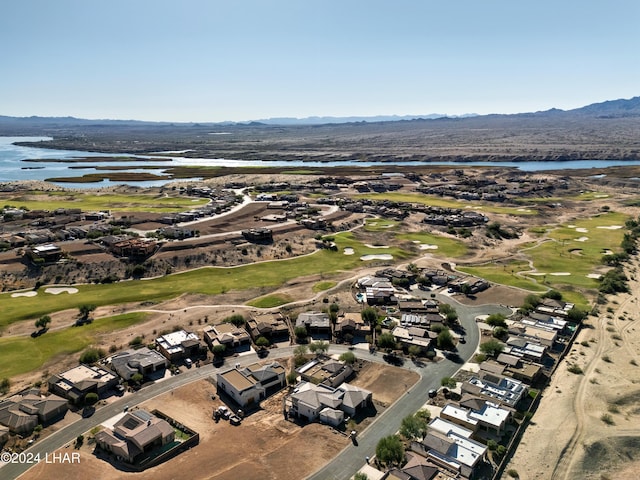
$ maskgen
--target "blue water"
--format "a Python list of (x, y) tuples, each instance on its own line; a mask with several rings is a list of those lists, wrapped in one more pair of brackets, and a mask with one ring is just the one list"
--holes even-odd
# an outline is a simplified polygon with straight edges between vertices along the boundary
[[(252, 160), (248, 161), (220, 159), (187, 158), (176, 156), (157, 158), (157, 164), (153, 162), (136, 163), (128, 161), (109, 162), (93, 161), (83, 169), (83, 163), (54, 163), (46, 160), (91, 157), (122, 156), (127, 154), (110, 155), (101, 153), (28, 147), (13, 145), (13, 142), (26, 141), (42, 141), (44, 145), (51, 138), (41, 137), (0, 137), (0, 182), (27, 180), (42, 180), (53, 177), (73, 177), (95, 172), (93, 165), (105, 167), (114, 166), (129, 166), (131, 172), (145, 172), (162, 174), (163, 168), (144, 170), (139, 168), (143, 165), (163, 166), (168, 165), (229, 166), (264, 166), (318, 167), (353, 165), (368, 166), (380, 164), (375, 162), (357, 162), (347, 161), (337, 162), (267, 161)], [(523, 171), (595, 168), (603, 168), (624, 165), (640, 165), (640, 161), (602, 160), (581, 161), (526, 162), (437, 162), (432, 165), (447, 165), (462, 168), (466, 166), (476, 166), (515, 167)], [(120, 183), (106, 180), (102, 182), (76, 184), (72, 183), (59, 183), (61, 185), (73, 188), (96, 188)], [(159, 186), (168, 182), (160, 181), (126, 182), (130, 185), (147, 186)], [(425, 162), (397, 162), (401, 165), (425, 165)], [(42, 161), (36, 162), (22, 162), (26, 159), (37, 159)], [(140, 158), (153, 158), (155, 157), (146, 155)]]

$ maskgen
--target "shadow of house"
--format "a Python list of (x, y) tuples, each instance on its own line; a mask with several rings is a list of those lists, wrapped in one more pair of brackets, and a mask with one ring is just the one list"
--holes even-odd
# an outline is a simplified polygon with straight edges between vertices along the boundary
[(77, 405), (82, 404), (87, 393), (95, 393), (101, 398), (107, 394), (108, 390), (114, 387), (118, 384), (118, 377), (113, 373), (105, 369), (96, 366), (86, 365), (80, 365), (64, 372), (56, 374), (49, 378), (48, 383), (48, 390), (67, 399), (72, 403)]
[(64, 417), (68, 409), (68, 403), (67, 399), (54, 395), (42, 396), (38, 389), (33, 389), (23, 393), (14, 395), (0, 402), (0, 424), (6, 427), (10, 432), (23, 435), (30, 434), (38, 424), (45, 426), (49, 424), (54, 423)]

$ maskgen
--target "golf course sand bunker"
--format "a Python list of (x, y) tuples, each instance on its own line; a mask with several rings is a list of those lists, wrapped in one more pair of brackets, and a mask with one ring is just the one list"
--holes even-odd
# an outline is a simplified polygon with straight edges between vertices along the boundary
[(386, 249), (390, 248), (389, 246), (385, 245), (379, 245), (365, 244), (365, 246), (369, 248), (380, 249)]
[(364, 255), (359, 258), (364, 261), (373, 260), (391, 260), (393, 259), (393, 255), (389, 254), (371, 254), (367, 255)]
[(19, 297), (32, 297), (37, 295), (37, 292), (35, 291), (30, 291), (26, 292), (22, 292), (12, 293), (11, 296), (12, 298)]
[(599, 226), (596, 228), (600, 229), (615, 230), (617, 230), (623, 228), (622, 226), (618, 225), (613, 225), (609, 226)]
[(73, 294), (78, 293), (78, 289), (77, 288), (69, 287), (50, 287), (45, 290), (45, 293), (49, 293), (55, 295), (57, 295), (61, 293), (66, 293)]
[(353, 255), (355, 253), (353, 248), (349, 247), (345, 247), (343, 253), (345, 255)]
[(596, 273), (586, 274), (587, 278), (596, 279), (598, 279), (602, 277), (602, 275)]
[(438, 249), (438, 247), (437, 245), (429, 244), (420, 244), (419, 246), (420, 250), (433, 250)]
[(553, 272), (549, 274), (555, 276), (569, 276), (572, 274), (569, 272)]
[(580, 227), (575, 229), (577, 231), (575, 232), (583, 233), (587, 233), (588, 231), (588, 229)]
[(569, 250), (569, 254), (570, 253), (574, 255), (582, 255), (582, 249), (575, 248), (577, 249), (573, 249)]
[(573, 240), (580, 242), (584, 242), (590, 239), (588, 238), (590, 237), (586, 237), (585, 236), (581, 237)]

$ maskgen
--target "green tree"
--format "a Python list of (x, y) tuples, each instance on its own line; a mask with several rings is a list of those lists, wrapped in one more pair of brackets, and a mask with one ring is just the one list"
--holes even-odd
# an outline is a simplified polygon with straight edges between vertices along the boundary
[(296, 339), (299, 343), (305, 343), (308, 337), (308, 333), (307, 330), (305, 326), (300, 325), (295, 327), (294, 332)]
[(143, 375), (139, 373), (135, 373), (131, 378), (131, 381), (139, 385), (143, 380)]
[(235, 326), (239, 328), (244, 326), (246, 322), (246, 320), (244, 316), (240, 314), (234, 314), (224, 319), (223, 322), (227, 323), (231, 323)]
[(370, 325), (375, 325), (377, 324), (378, 314), (376, 309), (372, 307), (367, 307), (362, 310), (361, 314), (361, 318), (362, 318), (364, 322)]
[(448, 329), (443, 329), (438, 335), (436, 339), (436, 343), (438, 348), (444, 350), (453, 349), (455, 345), (454, 342), (453, 337), (451, 333)]
[(350, 351), (348, 351), (343, 353), (339, 356), (339, 360), (344, 362), (347, 364), (352, 365), (357, 361), (356, 357), (354, 353)]
[(369, 480), (369, 478), (365, 473), (359, 472), (355, 474), (353, 478), (355, 480)]
[(256, 346), (263, 348), (265, 348), (269, 346), (270, 344), (269, 340), (265, 337), (263, 336), (259, 336), (256, 340)]
[(387, 466), (396, 465), (400, 465), (404, 460), (404, 447), (399, 436), (397, 435), (389, 435), (391, 436), (384, 437), (380, 439), (376, 447), (376, 456), (379, 462)]
[(420, 418), (421, 418), (426, 422), (428, 423), (431, 417), (431, 413), (427, 408), (418, 410), (415, 415)]
[(48, 327), (47, 326), (52, 320), (50, 316), (49, 315), (45, 315), (41, 317), (35, 322), (35, 327), (43, 330)]
[(76, 449), (80, 449), (82, 446), (84, 441), (84, 437), (82, 434), (77, 436), (76, 441), (74, 447)]
[(441, 385), (444, 387), (451, 388), (455, 388), (456, 386), (456, 381), (454, 378), (450, 377), (443, 377), (441, 380)]
[(308, 347), (310, 352), (315, 354), (326, 353), (328, 350), (329, 346), (328, 342), (322, 341), (316, 341), (311, 343)]
[(425, 435), (427, 431), (427, 421), (423, 418), (419, 417), (416, 415), (409, 415), (402, 419), (400, 430), (400, 434), (404, 437), (409, 440), (416, 439), (422, 439)]
[(308, 347), (305, 345), (298, 345), (294, 350), (294, 356), (304, 356), (306, 355), (308, 351)]
[(489, 325), (493, 327), (498, 327), (507, 328), (506, 320), (506, 316), (503, 314), (499, 313), (495, 313), (488, 316), (485, 322)]
[(394, 336), (390, 333), (381, 333), (377, 338), (378, 347), (383, 348), (395, 349), (396, 347), (396, 341)]
[(100, 359), (105, 357), (106, 353), (104, 350), (95, 348), (88, 348), (81, 354), (80, 359), (80, 363), (85, 364), (92, 364), (96, 362)]
[(86, 305), (81, 305), (79, 308), (79, 319), (83, 322), (87, 322), (91, 313), (92, 312), (96, 309), (96, 305), (88, 304), (84, 304)]
[(288, 385), (294, 385), (297, 381), (297, 376), (298, 376), (297, 372), (294, 371), (296, 370), (292, 370), (287, 374), (286, 378)]
[(485, 354), (489, 356), (497, 357), (504, 349), (504, 345), (499, 341), (495, 339), (492, 339), (485, 342), (480, 345), (480, 351)]
[(408, 348), (408, 352), (411, 357), (415, 357), (419, 356), (422, 350), (419, 346), (415, 345), (410, 345)]
[(222, 344), (217, 344), (212, 347), (212, 352), (215, 357), (221, 357), (225, 354), (226, 346)]
[(0, 394), (4, 394), (8, 393), (10, 389), (11, 383), (10, 379), (6, 378), (3, 378), (0, 382)]
[(96, 404), (98, 402), (99, 398), (97, 393), (91, 392), (85, 395), (84, 401), (85, 405), (91, 406)]

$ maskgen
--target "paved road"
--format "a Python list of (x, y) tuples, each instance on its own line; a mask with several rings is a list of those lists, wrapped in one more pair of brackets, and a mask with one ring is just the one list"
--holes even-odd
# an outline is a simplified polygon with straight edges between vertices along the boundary
[[(456, 309), (466, 337), (466, 343), (458, 345), (458, 352), (461, 359), (459, 364), (447, 359), (436, 364), (429, 363), (424, 367), (418, 367), (407, 361), (404, 366), (417, 371), (421, 374), (420, 380), (413, 387), (391, 406), (365, 430), (358, 434), (357, 441), (358, 445), (350, 444), (337, 456), (329, 463), (307, 478), (307, 480), (348, 480), (364, 465), (366, 456), (372, 458), (375, 454), (375, 448), (380, 438), (397, 433), (403, 418), (416, 412), (427, 402), (429, 389), (436, 389), (440, 387), (440, 380), (446, 376), (452, 376), (458, 371), (462, 364), (473, 356), (479, 344), (479, 333), (475, 320), (475, 316), (500, 312), (506, 314), (512, 313), (509, 308), (490, 304), (478, 306), (469, 306), (458, 303), (455, 298), (444, 295), (436, 294), (435, 298), (442, 302), (452, 304)], [(427, 298), (431, 297), (431, 292), (416, 291), (411, 293), (416, 296)], [(358, 353), (359, 358), (377, 361), (380, 360), (366, 353)]]
[[(452, 376), (460, 367), (460, 363), (445, 360), (436, 364), (429, 363), (426, 367), (421, 367), (409, 362), (405, 362), (405, 367), (417, 371), (421, 376), (420, 380), (382, 414), (365, 430), (358, 435), (358, 446), (349, 445), (327, 465), (309, 477), (309, 480), (338, 479), (348, 479), (363, 466), (365, 456), (374, 457), (375, 447), (380, 438), (395, 433), (399, 428), (401, 419), (419, 410), (427, 400), (427, 391), (432, 388), (439, 388), (441, 377)], [(98, 409), (91, 417), (81, 419), (38, 441), (26, 451), (43, 457), (67, 445), (70, 450), (77, 436), (83, 434), (121, 412), (125, 406), (132, 407), (157, 396), (192, 382), (215, 375), (218, 369), (209, 364), (199, 368), (193, 368), (185, 372), (144, 388), (134, 394), (126, 396)], [(439, 300), (455, 305), (468, 342), (459, 346), (459, 356), (466, 361), (473, 355), (479, 342), (479, 334), (474, 320), (477, 315), (509, 311), (504, 307), (489, 305), (471, 307), (462, 305), (445, 296), (436, 295)], [(16, 478), (28, 470), (32, 464), (4, 464), (0, 469), (0, 478), (9, 480)], [(270, 351), (269, 358), (275, 360), (293, 355), (294, 346)], [(382, 363), (382, 355), (373, 355), (365, 350), (356, 350), (358, 358)], [(254, 353), (234, 358), (235, 362), (245, 365), (255, 362), (258, 358)], [(348, 350), (345, 346), (331, 345), (329, 352), (334, 355)]]

